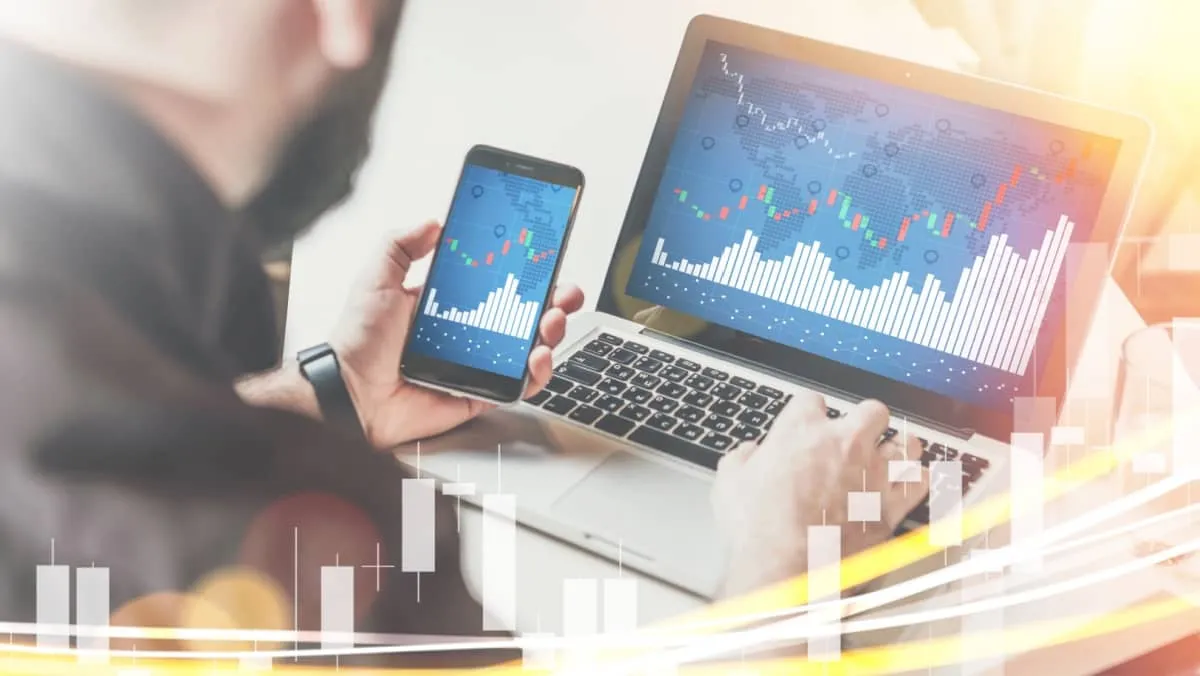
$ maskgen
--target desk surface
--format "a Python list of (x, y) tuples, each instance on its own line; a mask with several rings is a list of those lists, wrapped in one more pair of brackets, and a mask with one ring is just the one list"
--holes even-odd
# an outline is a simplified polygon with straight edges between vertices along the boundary
[[(504, 3), (473, 2), (467, 21), (459, 4), (430, 0), (409, 0), (396, 54), (396, 68), (380, 113), (374, 155), (362, 174), (357, 195), (296, 245), (286, 339), (288, 351), (323, 339), (335, 321), (352, 280), (388, 234), (444, 215), (463, 154), (474, 143), (488, 143), (573, 163), (587, 170), (589, 189), (578, 219), (576, 238), (564, 261), (563, 280), (578, 283), (594, 298), (608, 260), (589, 253), (612, 249), (685, 26), (694, 14), (713, 13), (947, 68), (969, 65), (974, 58), (955, 34), (930, 29), (907, 0), (843, 0), (837, 3), (788, 0), (678, 0), (670, 3), (639, 0), (514, 0)], [(518, 531), (518, 629), (525, 632), (554, 631), (561, 627), (561, 579), (606, 578), (622, 574), (639, 578), (639, 621), (646, 624), (682, 613), (701, 604), (695, 597), (533, 532)], [(1136, 313), (1114, 285), (1106, 296), (1098, 330), (1088, 343), (1083, 389), (1090, 391), (1111, 379), (1114, 341), (1138, 324)], [(481, 518), (476, 510), (463, 506), (461, 518), (465, 571), (472, 584), (479, 585)], [(512, 87), (531, 81), (553, 93), (539, 98), (536, 110), (529, 107), (530, 96)]]

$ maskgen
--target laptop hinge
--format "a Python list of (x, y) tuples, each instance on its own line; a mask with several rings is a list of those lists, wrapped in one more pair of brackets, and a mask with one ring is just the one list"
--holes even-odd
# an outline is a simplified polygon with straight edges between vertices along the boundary
[[(717, 359), (735, 363), (742, 367), (764, 373), (773, 377), (841, 399), (856, 403), (865, 399), (865, 397), (822, 383), (803, 378), (794, 374), (715, 349), (650, 328), (643, 327), (640, 333), (652, 336), (657, 339), (689, 349), (711, 355)], [(965, 441), (976, 434), (974, 429), (957, 427), (921, 416), (888, 404), (893, 416), (905, 419), (913, 423)]]

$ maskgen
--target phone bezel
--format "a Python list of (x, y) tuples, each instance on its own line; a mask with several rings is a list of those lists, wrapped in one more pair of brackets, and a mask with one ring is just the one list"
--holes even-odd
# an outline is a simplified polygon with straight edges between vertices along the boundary
[[(513, 403), (522, 400), (529, 379), (528, 363), (524, 368), (522, 377), (518, 379), (444, 360), (413, 353), (409, 349), (414, 335), (410, 331), (402, 357), (401, 374), (405, 379), (437, 390), (495, 403)], [(569, 243), (585, 183), (583, 173), (575, 167), (484, 145), (471, 147), (466, 156), (455, 189), (456, 197), (469, 165), (480, 166), (538, 180), (574, 188), (576, 192), (558, 250), (551, 277), (536, 324), (540, 324), (559, 274), (564, 251)], [(425, 306), (429, 289), (425, 287), (411, 319), (413, 325), (419, 320), (420, 308)], [(526, 353), (526, 363), (529, 354), (540, 341), (536, 333)], [(439, 262), (440, 247), (435, 252), (430, 268), (431, 272)], [(444, 222), (450, 224), (454, 208), (453, 199)]]

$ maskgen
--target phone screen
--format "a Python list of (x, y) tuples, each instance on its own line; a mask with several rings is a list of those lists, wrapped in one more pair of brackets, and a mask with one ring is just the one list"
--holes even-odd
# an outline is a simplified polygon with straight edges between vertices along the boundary
[(538, 328), (578, 196), (579, 185), (566, 185), (536, 176), (537, 172), (511, 173), (499, 168), (472, 163), (468, 156), (419, 307), (406, 354), (413, 354), (512, 379), (523, 380), (528, 356), (536, 340)]

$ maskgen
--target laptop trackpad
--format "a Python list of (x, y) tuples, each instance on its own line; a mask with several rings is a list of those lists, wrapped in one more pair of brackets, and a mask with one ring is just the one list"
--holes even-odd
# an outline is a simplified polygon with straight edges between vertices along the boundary
[(553, 513), (566, 522), (613, 543), (621, 542), (626, 551), (635, 557), (648, 558), (671, 569), (689, 571), (697, 577), (718, 581), (723, 569), (723, 558), (719, 535), (715, 527), (710, 499), (711, 482), (628, 453), (614, 453), (553, 505)]

